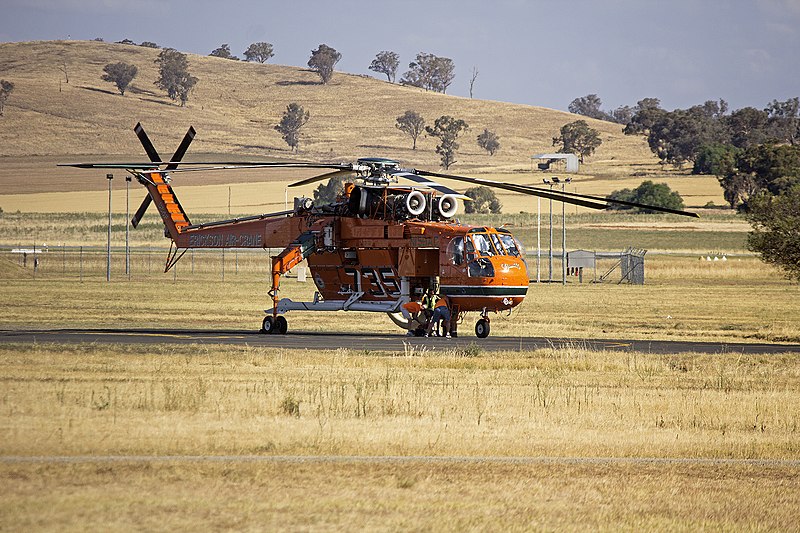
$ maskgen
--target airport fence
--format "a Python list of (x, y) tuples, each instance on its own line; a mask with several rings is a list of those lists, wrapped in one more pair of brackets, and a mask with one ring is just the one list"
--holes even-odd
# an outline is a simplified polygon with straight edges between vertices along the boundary
[[(271, 256), (278, 254), (279, 249), (231, 249), (219, 250), (205, 249), (187, 250), (181, 259), (166, 273), (165, 269), (169, 247), (142, 247), (130, 249), (129, 254), (122, 248), (112, 248), (110, 256), (110, 277), (112, 281), (141, 281), (154, 278), (178, 280), (183, 279), (200, 279), (212, 281), (224, 281), (231, 278), (270, 280)], [(0, 271), (0, 278), (11, 279), (68, 279), (80, 281), (106, 281), (109, 270), (108, 256), (106, 247), (72, 246), (57, 246), (39, 247), (33, 246), (0, 247), (0, 258), (5, 266)], [(298, 275), (294, 271), (289, 277)]]

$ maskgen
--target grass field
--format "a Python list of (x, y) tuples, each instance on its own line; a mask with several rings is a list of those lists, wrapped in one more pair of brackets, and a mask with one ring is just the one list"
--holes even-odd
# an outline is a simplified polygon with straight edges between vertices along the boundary
[[(427, 352), (410, 357), (401, 353), (317, 352), (242, 347), (5, 345), (0, 348), (3, 455), (95, 456), (80, 462), (0, 463), (3, 523), (11, 529), (151, 528), (272, 529), (536, 529), (791, 529), (798, 516), (800, 466), (701, 462), (677, 463), (564, 460), (572, 457), (798, 459), (799, 367), (796, 356), (659, 355), (586, 352), (578, 348), (525, 353)], [(181, 459), (185, 456), (308, 456), (308, 461), (282, 461)], [(176, 456), (173, 461), (100, 460), (107, 455)], [(504, 462), (502, 457), (560, 457), (556, 461)], [(386, 456), (441, 458), (395, 461), (380, 458)], [(334, 458), (341, 456), (375, 456), (375, 461)]]
[(489, 530), (519, 531), (542, 530), (572, 531), (711, 530), (791, 531), (797, 525), (799, 502), (798, 469), (785, 467), (704, 465), (526, 465), (461, 462), (440, 464), (422, 461), (409, 464), (342, 462), (268, 464), (227, 462), (124, 462), (69, 465), (1, 465), (0, 476), (7, 490), (0, 512), (8, 529), (74, 531), (99, 528), (108, 531), (150, 530), (275, 531), (359, 530), (380, 531), (434, 530), (439, 531)]
[[(404, 352), (322, 351), (211, 346), (0, 345), (0, 456), (86, 456), (80, 462), (0, 461), (0, 518), (7, 529), (262, 529), (489, 530), (791, 529), (799, 518), (800, 470), (796, 463), (706, 462), (710, 459), (799, 460), (798, 433), (800, 362), (795, 354), (764, 356), (590, 352), (577, 341), (567, 349), (489, 354), (482, 351), (478, 340), (468, 348)], [(645, 286), (532, 284), (525, 304), (511, 317), (495, 316), (492, 335), (543, 335), (558, 338), (628, 338), (800, 342), (799, 289), (754, 257), (731, 257), (726, 261), (700, 261), (693, 255), (648, 255)], [(121, 253), (115, 252), (113, 282), (104, 282), (104, 253), (85, 253), (82, 278), (75, 253), (60, 253), (57, 246), (43, 255), (36, 275), (15, 256), (0, 256), (0, 324), (2, 328), (125, 327), (256, 330), (266, 303), (268, 253), (226, 253), (223, 273), (221, 253), (186, 256), (174, 274), (158, 272), (165, 250), (134, 252), (132, 281), (125, 280)], [(289, 331), (315, 330), (403, 332), (369, 314), (289, 314)], [(314, 287), (287, 277), (282, 296), (310, 300)], [(171, 459), (103, 459), (111, 455), (175, 456)], [(639, 458), (679, 458), (679, 462), (638, 462)], [(582, 225), (608, 224), (608, 220), (584, 217)], [(296, 459), (267, 461), (247, 457), (291, 456)], [(709, 224), (729, 224), (710, 216)], [(461, 327), (471, 336), (471, 321)]]
[[(800, 342), (800, 302), (797, 285), (785, 280), (779, 272), (753, 257), (732, 257), (726, 261), (699, 261), (697, 256), (654, 255), (646, 258), (645, 286), (588, 283), (591, 273), (587, 272), (584, 284), (571, 277), (568, 286), (532, 283), (525, 301), (511, 316), (493, 315), (492, 334), (581, 338), (632, 338), (791, 342)], [(131, 282), (124, 275), (124, 253), (116, 252), (111, 283), (105, 283), (105, 253), (62, 254), (56, 249), (43, 255), (35, 279), (31, 261), (23, 268), (20, 256), (0, 258), (0, 323), (13, 328), (98, 327), (147, 327), (231, 329), (257, 330), (268, 302), (266, 281), (270, 262), (267, 253), (231, 253), (219, 253), (188, 254), (175, 271), (165, 274), (160, 271), (167, 250), (134, 253), (131, 265)], [(367, 320), (374, 331), (401, 333), (389, 321), (358, 313), (289, 313), (290, 330), (359, 332)], [(300, 283), (294, 277), (283, 280), (281, 296), (309, 302), (313, 297), (313, 282)], [(475, 315), (463, 322), (462, 328), (471, 336)], [(560, 262), (554, 262), (555, 279), (560, 280)], [(543, 257), (542, 278), (547, 278), (547, 263)], [(535, 259), (529, 258), (529, 267), (535, 269)], [(619, 280), (619, 272), (609, 278)]]

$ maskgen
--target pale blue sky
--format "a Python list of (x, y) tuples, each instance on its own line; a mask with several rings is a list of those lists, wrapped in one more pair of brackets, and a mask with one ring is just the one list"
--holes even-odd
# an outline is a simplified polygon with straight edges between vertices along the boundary
[(454, 59), (457, 76), (447, 93), (467, 96), (470, 73), (475, 66), (479, 72), (474, 91), (477, 98), (536, 105), (564, 110), (575, 97), (598, 93), (606, 111), (648, 97), (660, 98), (665, 109), (683, 108), (712, 99), (724, 98), (733, 110), (748, 106), (763, 108), (772, 100), (800, 96), (800, 0), (705, 1), (681, 0), (566, 0), (561, 2), (538, 0), (340, 0), (234, 1), (179, 0), (0, 0), (0, 41), (102, 38), (110, 42), (128, 38), (138, 42), (151, 41), (183, 51), (206, 55), (224, 42), (240, 57), (250, 42), (267, 41), (275, 45), (274, 63), (304, 67), (312, 49), (324, 42), (344, 55), (336, 70), (381, 77), (367, 68), (377, 52), (390, 49), (401, 55), (398, 79), (419, 51)]

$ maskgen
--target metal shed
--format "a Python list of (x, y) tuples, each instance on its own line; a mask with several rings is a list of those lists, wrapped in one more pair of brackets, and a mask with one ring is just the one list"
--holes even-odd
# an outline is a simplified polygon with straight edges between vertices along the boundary
[(550, 170), (550, 165), (555, 162), (564, 160), (566, 167), (565, 172), (570, 173), (577, 173), (579, 169), (579, 160), (577, 155), (569, 153), (550, 153), (548, 154), (539, 154), (531, 157), (532, 160), (541, 160), (538, 164), (538, 168), (543, 171)]
[[(618, 284), (625, 283), (643, 285), (645, 281), (645, 258), (646, 250), (629, 247), (621, 252), (601, 252), (582, 250), (575, 250), (567, 253), (567, 274), (577, 276), (582, 284), (584, 268), (594, 270), (592, 283), (600, 283), (608, 281), (611, 274), (619, 269), (620, 277)], [(599, 265), (605, 272), (598, 277), (596, 272)]]

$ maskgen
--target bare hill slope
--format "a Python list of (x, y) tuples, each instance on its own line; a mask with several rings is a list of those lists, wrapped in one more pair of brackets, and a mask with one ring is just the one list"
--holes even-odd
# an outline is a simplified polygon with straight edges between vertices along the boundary
[[(101, 160), (142, 161), (145, 156), (132, 127), (141, 120), (162, 157), (170, 157), (190, 124), (199, 131), (186, 159), (203, 160), (218, 158), (349, 162), (361, 156), (389, 157), (400, 160), (405, 166), (436, 170), (439, 166), (435, 139), (422, 136), (413, 152), (411, 140), (395, 127), (396, 118), (408, 110), (418, 111), (431, 125), (438, 116), (449, 115), (465, 120), (471, 127), (461, 138), (457, 161), (450, 172), (477, 175), (518, 183), (537, 184), (550, 173), (532, 172), (530, 155), (552, 151), (552, 139), (563, 125), (583, 117), (545, 108), (450, 96), (393, 84), (370, 77), (337, 72), (328, 85), (322, 85), (314, 72), (302, 68), (244, 62), (189, 54), (189, 71), (200, 79), (185, 108), (154, 86), (159, 50), (130, 45), (77, 41), (0, 43), (0, 77), (16, 84), (0, 120), (0, 204), (9, 211), (75, 211), (105, 209), (100, 193), (107, 187), (103, 172), (55, 167), (56, 163)], [(703, 206), (709, 201), (722, 202), (721, 190), (713, 177), (700, 178), (660, 167), (643, 138), (623, 135), (620, 125), (586, 118), (601, 134), (602, 146), (585, 162), (574, 186), (582, 192), (606, 194), (615, 189), (637, 186), (644, 178), (667, 182), (681, 193), (689, 206)], [(308, 175), (301, 172), (265, 172), (260, 170), (231, 173), (204, 173), (181, 175), (180, 184), (196, 191), (198, 209), (219, 209), (228, 184), (264, 182), (259, 194), (270, 196), (272, 204), (284, 206), (285, 184)], [(299, 102), (312, 116), (302, 133), (300, 153), (292, 153), (274, 128), (289, 103)], [(140, 72), (122, 97), (113, 84), (102, 81), (104, 65), (120, 61), (135, 64)], [(493, 157), (477, 146), (476, 137), (485, 127), (499, 134), (501, 147)], [(530, 208), (530, 199), (502, 191), (499, 195), (509, 212)], [(240, 189), (240, 210), (252, 209), (252, 189)], [(311, 186), (297, 194), (310, 194)], [(64, 66), (70, 81), (66, 84)]]
[[(129, 45), (75, 41), (0, 43), (0, 77), (16, 83), (0, 125), (0, 156), (142, 154), (141, 147), (130, 129), (141, 120), (162, 151), (172, 151), (190, 123), (200, 132), (190, 153), (237, 153), (282, 158), (294, 157), (317, 160), (347, 160), (366, 155), (394, 157), (414, 166), (438, 167), (434, 138), (421, 138), (417, 151), (411, 151), (411, 140), (395, 128), (395, 118), (410, 108), (422, 114), (429, 123), (445, 113), (465, 120), (471, 128), (463, 138), (456, 169), (479, 172), (490, 167), (494, 172), (509, 168), (529, 169), (531, 154), (552, 150), (552, 139), (561, 126), (580, 117), (551, 109), (442, 95), (373, 78), (336, 72), (331, 84), (321, 85), (315, 73), (303, 68), (248, 63), (189, 54), (190, 72), (200, 80), (184, 109), (155, 87), (157, 50)], [(642, 139), (622, 135), (619, 125), (588, 119), (592, 126), (602, 132), (603, 144), (590, 163), (601, 173), (614, 173), (608, 162), (629, 167), (638, 163), (654, 163), (654, 159)], [(300, 154), (292, 155), (274, 127), (289, 102), (300, 102), (311, 114), (311, 120), (304, 129)], [(124, 97), (118, 94), (114, 85), (101, 80), (103, 66), (119, 60), (137, 65), (139, 73)], [(492, 158), (478, 147), (474, 139), (486, 127), (500, 135), (502, 147)], [(69, 84), (61, 69), (66, 65)]]

